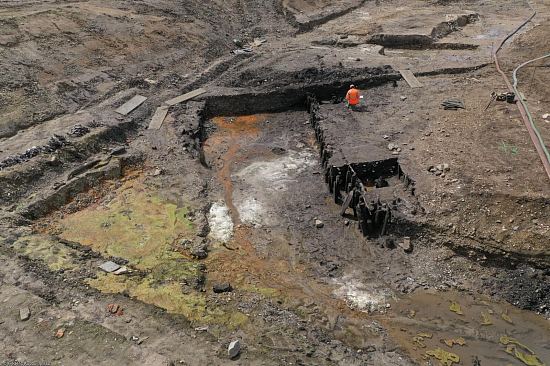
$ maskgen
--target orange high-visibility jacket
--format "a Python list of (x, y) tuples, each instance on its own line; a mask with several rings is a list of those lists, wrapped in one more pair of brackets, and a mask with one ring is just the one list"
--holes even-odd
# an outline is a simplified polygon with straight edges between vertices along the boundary
[(350, 105), (356, 105), (359, 103), (360, 97), (359, 90), (354, 88), (353, 88), (349, 90), (346, 95), (346, 99)]

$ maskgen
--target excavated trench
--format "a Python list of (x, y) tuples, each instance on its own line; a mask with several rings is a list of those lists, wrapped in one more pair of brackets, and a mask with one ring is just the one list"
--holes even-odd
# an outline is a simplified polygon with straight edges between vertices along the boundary
[[(415, 181), (400, 165), (397, 158), (350, 161), (338, 154), (338, 141), (328, 141), (319, 123), (318, 100), (333, 100), (345, 90), (348, 80), (339, 80), (330, 84), (258, 93), (232, 93), (205, 97), (203, 101), (189, 103), (180, 126), (181, 141), (216, 177), (208, 189), (209, 208), (207, 236), (214, 245), (206, 265), (209, 280), (228, 280), (240, 287), (293, 300), (298, 309), (314, 299), (329, 317), (344, 313), (347, 319), (339, 325), (339, 340), (360, 347), (375, 342), (369, 335), (357, 336), (364, 320), (364, 312), (385, 313), (387, 308), (393, 308), (392, 314), (372, 315), (410, 356), (420, 361), (426, 349), (437, 348), (441, 341), (464, 337), (469, 344), (458, 352), (463, 357), (506, 362), (506, 346), (499, 337), (512, 334), (536, 350), (538, 357), (545, 360), (550, 354), (543, 341), (548, 327), (542, 320), (508, 305), (492, 302), (481, 297), (451, 292), (417, 292), (412, 295), (399, 296), (385, 282), (363, 283), (357, 275), (341, 272), (331, 279), (319, 281), (303, 274), (313, 270), (307, 261), (292, 259), (298, 254), (287, 246), (310, 240), (336, 240), (330, 236), (340, 236), (358, 248), (371, 246), (374, 239), (399, 237), (436, 232), (411, 219), (411, 215), (422, 211), (416, 200)], [(79, 244), (72, 251), (87, 247), (135, 268), (136, 274), (126, 281), (91, 273), (86, 281), (100, 291), (125, 293), (140, 300), (189, 317), (238, 326), (246, 322), (241, 312), (202, 313), (203, 299), (192, 291), (185, 299), (175, 279), (185, 278), (185, 288), (203, 288), (206, 274), (204, 266), (167, 248), (154, 246), (166, 256), (160, 260), (150, 253), (143, 254), (142, 249), (133, 247), (134, 237), (118, 237), (126, 226), (136, 227), (147, 236), (173, 242), (188, 234), (189, 217), (186, 211), (158, 197), (151, 197), (135, 173), (124, 173), (124, 167), (142, 164), (135, 158), (120, 158), (114, 155), (77, 172), (65, 183), (19, 211), (26, 219), (37, 220), (61, 208), (76, 197), (104, 180), (124, 178), (120, 189), (110, 201), (99, 208), (76, 207), (60, 217), (60, 242)], [(339, 234), (321, 232), (313, 225), (316, 217), (333, 217), (335, 222), (347, 220), (352, 224), (333, 231)], [(400, 79), (395, 73), (355, 82), (371, 87)], [(62, 244), (62, 259), (49, 264), (55, 267), (76, 266)], [(14, 247), (29, 253), (28, 242), (14, 242)], [(97, 247), (97, 243), (114, 241), (121, 243), (109, 248)], [(96, 223), (106, 229), (97, 241)], [(164, 237), (157, 227), (169, 227), (171, 233)], [(377, 260), (371, 264), (373, 272), (384, 263)], [(177, 220), (163, 221), (164, 211)], [(350, 266), (363, 266), (364, 262), (351, 260)], [(346, 232), (359, 234), (346, 238)], [(432, 335), (418, 338), (419, 333)], [(462, 306), (457, 312), (455, 302)], [(188, 249), (176, 248), (183, 253)]]
[[(291, 222), (302, 216), (311, 217), (303, 208), (315, 204), (308, 193), (313, 185), (326, 183), (325, 200), (317, 203), (318, 216), (325, 216), (330, 212), (354, 223), (343, 230), (355, 227), (360, 235), (354, 237), (357, 246), (372, 246), (374, 239), (409, 235), (429, 230), (410, 219), (411, 211), (422, 211), (415, 198), (415, 182), (401, 167), (397, 158), (356, 162), (333, 165), (338, 145), (336, 141), (327, 141), (319, 124), (317, 99), (312, 94), (306, 100), (293, 97), (285, 102), (282, 95), (266, 114), (264, 104), (250, 108), (256, 112), (261, 109), (262, 114), (226, 115), (216, 116), (215, 109), (209, 109), (203, 122), (202, 144), (207, 165), (215, 172), (217, 183), (210, 190), (209, 196), (215, 203), (210, 213), (210, 231), (216, 239), (227, 242), (229, 246), (246, 245), (267, 256), (280, 251), (276, 238), (280, 235), (282, 226), (287, 237), (299, 242), (309, 233), (298, 234)], [(346, 302), (350, 308), (366, 312), (385, 313), (386, 306), (393, 309), (395, 313), (374, 316), (412, 359), (420, 360), (428, 349), (437, 348), (440, 343), (467, 342), (456, 352), (464, 360), (506, 362), (506, 353), (515, 351), (507, 346), (509, 339), (500, 336), (513, 334), (537, 350), (533, 352), (540, 361), (550, 356), (550, 352), (536, 335), (547, 333), (547, 323), (531, 314), (482, 297), (463, 293), (417, 291), (414, 295), (396, 296), (389, 286), (363, 283), (352, 275), (345, 274), (332, 282), (338, 288), (331, 293)], [(277, 289), (284, 296), (292, 296), (306, 303), (311, 296), (317, 297), (327, 312), (334, 311), (335, 303), (324, 299), (331, 296), (330, 288), (312, 286), (291, 269), (283, 267), (286, 273), (270, 274), (274, 277), (255, 279), (263, 286)], [(349, 319), (341, 326), (346, 329), (360, 320), (348, 313)], [(217, 100), (216, 105), (226, 105), (227, 101)], [(231, 96), (231, 103), (236, 103), (238, 96)], [(285, 103), (293, 108), (284, 111)], [(236, 105), (236, 110), (242, 111), (243, 106)], [(248, 260), (255, 262), (256, 258), (251, 255)], [(248, 105), (248, 95), (243, 102)], [(355, 342), (364, 338), (356, 336)], [(330, 201), (326, 200), (328, 189)], [(288, 280), (295, 284), (289, 287)], [(331, 240), (328, 233), (325, 240)]]

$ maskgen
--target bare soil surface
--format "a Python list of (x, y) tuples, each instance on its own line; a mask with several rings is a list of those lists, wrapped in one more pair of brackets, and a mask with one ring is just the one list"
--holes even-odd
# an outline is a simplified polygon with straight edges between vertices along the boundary
[[(275, 0), (262, 2), (233, 0), (204, 2), (136, 1), (3, 1), (0, 11), (0, 363), (66, 365), (546, 365), (550, 363), (550, 183), (515, 104), (490, 100), (491, 92), (507, 92), (505, 84), (493, 65), (491, 53), (497, 43), (532, 13), (524, 1), (476, 2)], [(499, 56), (508, 75), (518, 64), (548, 53), (548, 3), (531, 4), (538, 13), (529, 24), (507, 42)], [(519, 71), (518, 86), (545, 141), (550, 141), (549, 64), (546, 58)], [(392, 210), (380, 233), (363, 235), (364, 222), (355, 205), (346, 206), (345, 176), (333, 186), (331, 173), (362, 168), (364, 197)], [(155, 110), (167, 100), (200, 87), (207, 93), (171, 107), (160, 129), (147, 129)], [(363, 96), (359, 110), (349, 110), (341, 100), (351, 83), (358, 86)], [(136, 94), (148, 99), (126, 116), (114, 111)], [(412, 89), (398, 72), (411, 69), (422, 86)], [(440, 103), (458, 98), (466, 108), (446, 111)], [(98, 268), (109, 260), (122, 268), (117, 274)], [(227, 348), (235, 340), (241, 341), (238, 355), (230, 359)], [(380, 176), (377, 166), (398, 166), (399, 172)]]

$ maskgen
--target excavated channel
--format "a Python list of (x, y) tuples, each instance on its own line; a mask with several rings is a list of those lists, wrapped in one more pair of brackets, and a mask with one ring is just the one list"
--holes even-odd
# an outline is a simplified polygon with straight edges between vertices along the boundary
[[(324, 280), (327, 284), (320, 286), (303, 275), (310, 271), (315, 272), (315, 264), (306, 262), (298, 274), (289, 264), (304, 256), (303, 249), (308, 247), (308, 242), (317, 240), (334, 241), (339, 245), (373, 246), (359, 236), (342, 234), (350, 229), (343, 226), (334, 230), (332, 223), (325, 222), (325, 233), (313, 228), (315, 218), (333, 217), (337, 221), (347, 194), (361, 196), (371, 193), (381, 178), (389, 187), (396, 186), (414, 197), (414, 181), (402, 171), (396, 159), (342, 165), (335, 169), (327, 163), (331, 154), (325, 147), (337, 146), (337, 142), (321, 139), (312, 116), (300, 111), (290, 111), (285, 113), (215, 117), (205, 122), (206, 132), (204, 146), (206, 160), (215, 172), (217, 183), (209, 190), (214, 203), (211, 210), (210, 236), (230, 247), (246, 248), (247, 259), (227, 258), (216, 269), (232, 280), (237, 273), (230, 271), (250, 261), (256, 273), (246, 272), (247, 280), (278, 291), (280, 297), (297, 299), (297, 305), (314, 300), (321, 303), (325, 314), (344, 313), (340, 339), (355, 345), (374, 340), (364, 333), (351, 340), (349, 333), (367, 321), (362, 314), (368, 313), (381, 324), (403, 351), (417, 361), (430, 357), (444, 362), (456, 357), (466, 364), (501, 364), (526, 357), (542, 362), (550, 358), (550, 350), (542, 339), (550, 330), (548, 323), (543, 318), (503, 303), (498, 303), (479, 295), (455, 292), (419, 290), (409, 295), (397, 295), (391, 286), (378, 279), (367, 283), (359, 273), (347, 272)], [(368, 231), (361, 227), (361, 218), (356, 214), (346, 216), (368, 237), (384, 235), (385, 229), (371, 222), (372, 230)], [(270, 270), (270, 276), (266, 277), (257, 253), (270, 260), (276, 258), (279, 265)], [(337, 180), (355, 169), (356, 181), (348, 179)], [(395, 210), (397, 206), (388, 202), (383, 205), (384, 212)], [(350, 259), (350, 268), (362, 266), (364, 262)], [(328, 191), (318, 191), (324, 175)], [(343, 311), (338, 299), (345, 302), (352, 311)], [(288, 252), (287, 245), (298, 247)]]

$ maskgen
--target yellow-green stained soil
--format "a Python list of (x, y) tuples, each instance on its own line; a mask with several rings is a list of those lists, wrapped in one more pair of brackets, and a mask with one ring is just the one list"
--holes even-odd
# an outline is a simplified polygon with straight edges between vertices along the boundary
[(60, 222), (62, 232), (61, 237), (89, 246), (105, 255), (120, 257), (129, 260), (129, 265), (141, 270), (151, 270), (168, 263), (183, 257), (183, 255), (173, 250), (176, 242), (192, 234), (192, 224), (186, 217), (186, 209), (166, 201), (152, 193), (148, 192), (140, 181), (128, 181), (119, 190), (115, 198), (108, 203), (103, 205), (89, 208), (64, 217)]

